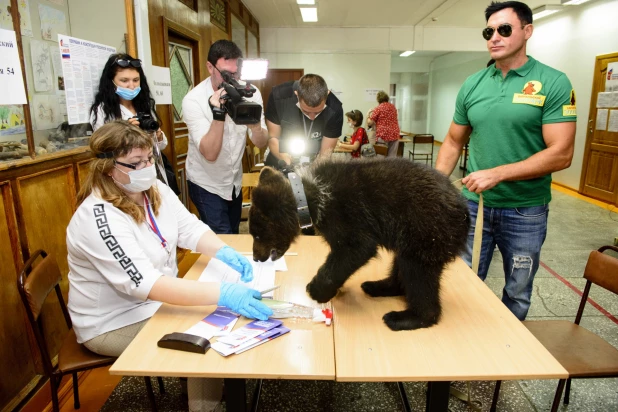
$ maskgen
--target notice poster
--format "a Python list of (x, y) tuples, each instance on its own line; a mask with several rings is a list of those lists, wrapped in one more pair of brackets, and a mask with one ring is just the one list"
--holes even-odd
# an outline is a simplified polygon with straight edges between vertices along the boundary
[(27, 103), (22, 73), (20, 61), (17, 46), (16, 35), (14, 31), (0, 29), (0, 56), (2, 56), (2, 67), (0, 67), (0, 105), (8, 105), (25, 104)]
[(608, 63), (606, 74), (605, 92), (618, 92), (618, 62)]
[(155, 101), (157, 105), (172, 104), (171, 80), (170, 73), (170, 69), (165, 67), (152, 66), (151, 69), (152, 83), (151, 88)]
[(367, 89), (366, 87), (364, 95), (365, 97), (364, 101), (371, 102), (377, 102), (376, 99), (377, 93), (383, 89)]
[(117, 52), (114, 47), (100, 44), (81, 39), (59, 34), (58, 37), (66, 98), (66, 108), (69, 125), (89, 122), (89, 109), (93, 102), (95, 94), (98, 88), (99, 80), (106, 62), (110, 55)]

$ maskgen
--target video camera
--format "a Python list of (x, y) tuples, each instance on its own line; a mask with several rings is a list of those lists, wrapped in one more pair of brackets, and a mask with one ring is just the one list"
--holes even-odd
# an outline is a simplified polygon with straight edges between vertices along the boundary
[(226, 93), (222, 98), (224, 102), (222, 107), (236, 124), (243, 125), (260, 123), (262, 110), (262, 106), (257, 103), (251, 102), (245, 99), (247, 97), (252, 97), (256, 90), (250, 83), (243, 81), (244, 85), (240, 84), (229, 72), (223, 71), (221, 73), (223, 80), (220, 87), (225, 89)]

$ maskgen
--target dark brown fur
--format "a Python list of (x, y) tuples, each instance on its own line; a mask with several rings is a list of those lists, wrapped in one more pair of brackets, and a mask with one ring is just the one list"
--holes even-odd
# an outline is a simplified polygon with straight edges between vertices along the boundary
[[(395, 256), (389, 276), (383, 280), (364, 282), (361, 287), (369, 296), (406, 296), (407, 310), (387, 313), (383, 319), (392, 330), (408, 330), (432, 326), (438, 322), (441, 314), (439, 295), (440, 279), (443, 268), (463, 251), (466, 243), (469, 224), (468, 208), (464, 199), (445, 176), (430, 168), (401, 159), (384, 160), (326, 161), (316, 163), (300, 172), (314, 225), (330, 246), (331, 250), (325, 262), (307, 287), (308, 294), (319, 303), (330, 301), (349, 277), (376, 255), (379, 246), (393, 251)], [(252, 204), (249, 214), (249, 230), (254, 239), (253, 252), (254, 260), (263, 261), (281, 257), (300, 233), (296, 204), (289, 182), (282, 173), (267, 167), (262, 170), (257, 188), (252, 192)]]

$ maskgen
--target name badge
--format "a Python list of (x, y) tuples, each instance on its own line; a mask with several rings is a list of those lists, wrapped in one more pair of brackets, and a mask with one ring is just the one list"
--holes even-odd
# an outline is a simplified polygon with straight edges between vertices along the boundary
[(568, 116), (575, 116), (577, 115), (576, 110), (576, 106), (574, 105), (563, 105), (563, 116), (567, 117)]
[(541, 95), (523, 94), (519, 93), (515, 93), (513, 98), (512, 103), (517, 104), (526, 104), (536, 106), (543, 107), (545, 102), (546, 96)]

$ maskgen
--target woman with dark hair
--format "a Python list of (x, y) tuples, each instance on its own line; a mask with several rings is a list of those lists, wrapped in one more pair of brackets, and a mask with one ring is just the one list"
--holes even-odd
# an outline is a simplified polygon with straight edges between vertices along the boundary
[[(91, 114), (90, 121), (94, 131), (106, 123), (115, 120), (127, 120), (132, 124), (139, 126), (139, 120), (135, 117), (139, 113), (149, 114), (160, 123), (160, 120), (155, 110), (155, 101), (151, 96), (148, 84), (142, 68), (141, 60), (135, 59), (130, 55), (122, 53), (117, 53), (110, 56), (103, 70), (94, 102), (90, 110)], [(167, 145), (167, 138), (160, 128), (156, 132), (159, 149), (164, 149)]]
[(388, 147), (387, 157), (393, 157), (397, 156), (397, 152), (400, 136), (400, 130), (397, 115), (397, 110), (395, 106), (389, 102), (389, 97), (383, 90), (377, 93), (376, 99), (378, 103), (378, 107), (374, 108), (367, 122), (369, 127), (376, 127), (376, 138), (382, 140), (387, 143)]
[(346, 112), (347, 124), (354, 130), (349, 144), (338, 142), (337, 145), (337, 150), (342, 152), (351, 153), (352, 158), (360, 158), (361, 154), (361, 146), (369, 142), (367, 134), (365, 130), (362, 126), (363, 120), (363, 114), (358, 110), (353, 110), (347, 113)]

